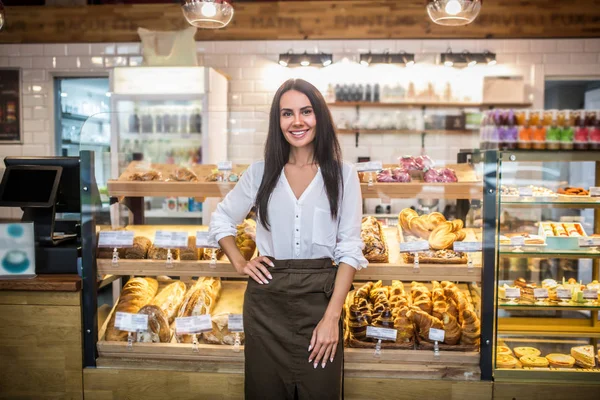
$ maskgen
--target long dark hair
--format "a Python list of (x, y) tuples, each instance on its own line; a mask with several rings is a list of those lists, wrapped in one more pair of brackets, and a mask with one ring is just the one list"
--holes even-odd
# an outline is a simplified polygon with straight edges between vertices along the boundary
[(289, 79), (281, 85), (274, 96), (270, 111), (268, 136), (266, 141), (264, 154), (265, 162), (264, 174), (256, 198), (256, 204), (259, 220), (266, 229), (270, 230), (268, 214), (268, 204), (272, 193), (289, 158), (290, 147), (281, 130), (280, 123), (280, 99), (285, 92), (292, 90), (298, 91), (307, 96), (311, 104), (316, 120), (316, 128), (314, 142), (314, 159), (320, 167), (324, 181), (332, 218), (336, 218), (338, 214), (338, 207), (343, 189), (341, 149), (335, 131), (331, 114), (323, 97), (319, 90), (307, 81), (300, 79)]

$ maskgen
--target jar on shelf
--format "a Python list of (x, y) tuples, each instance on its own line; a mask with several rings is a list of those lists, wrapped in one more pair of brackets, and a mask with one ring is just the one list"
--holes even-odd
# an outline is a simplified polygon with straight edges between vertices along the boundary
[(546, 126), (532, 126), (532, 149), (537, 150), (542, 150), (546, 149)]
[(541, 121), (541, 115), (540, 117), (541, 112), (538, 110), (532, 110), (529, 117), (529, 125), (533, 127), (540, 125)]
[(552, 125), (556, 118), (557, 110), (546, 110), (544, 111), (543, 112), (542, 121), (542, 125), (547, 126), (548, 126)]
[(573, 127), (569, 126), (561, 126), (563, 127), (559, 127), (560, 131), (560, 149), (565, 150), (573, 150), (574, 148), (574, 131)]
[(590, 145), (589, 140), (589, 128), (584, 126), (577, 126), (572, 128), (574, 131), (574, 149), (579, 150), (588, 150)]
[(519, 126), (523, 126), (527, 124), (528, 116), (528, 111), (526, 110), (516, 110), (515, 113), (516, 124)]
[(557, 125), (555, 120), (549, 126), (545, 126), (546, 130), (546, 149), (551, 150), (559, 150), (561, 146), (560, 142), (561, 136), (561, 128)]
[(518, 148), (528, 150), (532, 148), (532, 141), (533, 131), (531, 127), (529, 126), (519, 126), (518, 129)]

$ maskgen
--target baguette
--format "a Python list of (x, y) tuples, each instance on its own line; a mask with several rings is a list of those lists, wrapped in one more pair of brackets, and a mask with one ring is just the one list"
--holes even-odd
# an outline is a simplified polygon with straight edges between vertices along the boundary
[(169, 324), (173, 323), (180, 306), (184, 299), (186, 289), (185, 282), (177, 281), (168, 285), (160, 291), (150, 303), (152, 305), (159, 307), (163, 312), (165, 316), (168, 320)]
[[(177, 315), (179, 317), (188, 317), (194, 315), (199, 315), (210, 314), (215, 305), (215, 304), (219, 297), (221, 288), (221, 282), (219, 278), (199, 278), (197, 282), (189, 289), (181, 305)], [(179, 343), (191, 343), (193, 340), (193, 335), (177, 335), (176, 338)]]

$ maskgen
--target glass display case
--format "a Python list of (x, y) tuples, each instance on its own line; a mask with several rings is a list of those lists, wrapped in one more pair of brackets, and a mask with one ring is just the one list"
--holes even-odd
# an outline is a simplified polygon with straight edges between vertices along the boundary
[(494, 370), (494, 380), (533, 380), (598, 381), (598, 352), (600, 296), (599, 272), (600, 222), (598, 211), (600, 207), (599, 177), (600, 153), (584, 151), (509, 151), (504, 152), (489, 152), (486, 191), (497, 192), (497, 214), (487, 215), (489, 224), (494, 224), (493, 217), (498, 221), (496, 252), (496, 320)]

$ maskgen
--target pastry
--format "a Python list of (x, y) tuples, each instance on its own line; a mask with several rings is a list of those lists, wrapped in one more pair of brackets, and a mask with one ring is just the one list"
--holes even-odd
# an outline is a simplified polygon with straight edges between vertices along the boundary
[(533, 356), (535, 357), (540, 356), (541, 352), (537, 349), (532, 347), (515, 347), (513, 350), (515, 355), (520, 358), (524, 356)]
[(399, 309), (397, 313), (393, 323), (395, 328), (398, 332), (397, 337), (397, 342), (406, 343), (412, 341), (414, 336), (414, 331), (415, 327), (412, 321), (407, 315), (409, 308), (405, 306)]
[(445, 335), (444, 343), (450, 345), (454, 345), (459, 343), (461, 336), (461, 329), (458, 323), (457, 319), (448, 313), (444, 312), (442, 322), (443, 320)]
[(156, 294), (158, 287), (158, 282), (152, 278), (143, 278), (131, 278), (125, 285), (122, 290), (112, 316), (107, 326), (106, 337), (106, 341), (126, 341), (129, 333), (115, 328), (116, 312), (137, 313), (141, 308), (149, 303)]
[(365, 245), (363, 252), (366, 259), (371, 262), (388, 262), (388, 250), (384, 239), (383, 230), (380, 223), (376, 218), (370, 216), (368, 217), (364, 217), (361, 224), (361, 238)]
[(256, 248), (255, 238), (256, 236), (256, 222), (251, 219), (247, 219), (241, 224), (237, 225), (237, 232), (235, 240), (237, 246), (241, 253), (247, 261), (250, 261), (254, 255)]
[(199, 260), (201, 255), (202, 249), (196, 246), (196, 236), (188, 236), (188, 244), (186, 248), (180, 250), (179, 257), (182, 260), (189, 260), (194, 261)]
[(351, 334), (356, 340), (366, 340), (366, 335), (367, 327), (369, 323), (364, 315), (355, 304), (350, 306), (348, 314), (349, 314), (347, 324)]
[(551, 367), (555, 367), (570, 368), (575, 364), (575, 360), (572, 356), (565, 354), (554, 353), (546, 355), (546, 359), (547, 359)]
[(170, 175), (169, 180), (173, 181), (188, 182), (198, 182), (198, 178), (196, 174), (188, 168), (182, 167), (183, 168), (178, 168), (175, 172)]
[(162, 180), (162, 174), (158, 171), (154, 170), (150, 170), (146, 172), (137, 172), (130, 175), (129, 180), (134, 181), (158, 181)]
[(373, 320), (372, 325), (376, 327), (386, 328), (393, 329), (394, 327), (394, 322), (393, 320), (391, 311), (388, 309), (384, 309), (381, 313), (377, 318)]
[(439, 329), (443, 329), (443, 322), (436, 318), (428, 314), (420, 309), (415, 307), (411, 307), (407, 312), (407, 316), (414, 324), (416, 326), (419, 337), (424, 340), (430, 342), (429, 337), (429, 332), (431, 328)]
[(526, 367), (548, 367), (549, 363), (549, 361), (544, 357), (530, 355), (527, 355), (520, 357), (519, 360), (525, 368)]
[(518, 362), (516, 358), (511, 355), (497, 355), (496, 360), (496, 367), (499, 368), (513, 368), (517, 366)]
[(404, 234), (407, 235), (411, 235), (413, 234), (411, 230), (410, 229), (410, 222), (413, 218), (418, 217), (418, 215), (416, 211), (410, 208), (404, 208), (399, 214), (399, 219), (400, 225)]
[(513, 354), (511, 349), (509, 347), (505, 346), (497, 346), (496, 349), (496, 354), (497, 356), (502, 355), (511, 355)]
[(125, 257), (123, 258), (130, 259), (143, 259), (147, 258), (147, 253), (153, 243), (148, 238), (141, 236), (134, 237), (133, 246), (130, 248), (125, 249)]
[(186, 284), (180, 281), (176, 281), (168, 285), (158, 292), (158, 293), (149, 304), (156, 306), (162, 310), (170, 325), (174, 321), (180, 306), (184, 299), (186, 291)]
[(153, 343), (159, 342), (162, 343), (169, 343), (172, 337), (172, 332), (170, 328), (169, 322), (164, 312), (157, 305), (146, 305), (139, 310), (138, 314), (144, 314), (148, 315), (148, 330), (138, 334), (138, 342)]
[(443, 214), (442, 214), (438, 212), (433, 212), (426, 216), (425, 215), (426, 226), (429, 231), (433, 231), (438, 225), (446, 221), (446, 219)]
[(581, 346), (571, 348), (571, 356), (574, 357), (576, 365), (583, 368), (591, 368), (595, 367), (594, 351), (594, 347), (591, 345), (587, 345)]
[(367, 299), (359, 297), (355, 297), (354, 300), (354, 304), (356, 307), (358, 311), (360, 311), (367, 321), (369, 325), (370, 324), (373, 318), (373, 311), (372, 306)]
[(358, 297), (366, 299), (370, 299), (370, 292), (374, 284), (370, 281), (365, 284), (357, 290), (355, 294), (355, 298)]
[(461, 344), (468, 345), (478, 346), (480, 341), (480, 321), (475, 312), (469, 309), (465, 309), (461, 312), (462, 318), (462, 333), (460, 341)]
[(427, 227), (426, 215), (421, 217), (413, 218), (410, 222), (409, 228), (412, 234), (424, 240), (428, 240), (430, 236), (431, 232)]
[(456, 239), (456, 236), (453, 232), (453, 223), (447, 221), (440, 224), (433, 230), (429, 236), (429, 244), (432, 249), (436, 250), (440, 250), (447, 249), (451, 248), (453, 244)]

